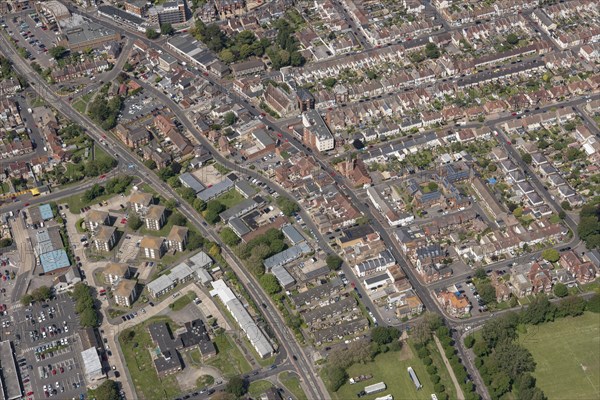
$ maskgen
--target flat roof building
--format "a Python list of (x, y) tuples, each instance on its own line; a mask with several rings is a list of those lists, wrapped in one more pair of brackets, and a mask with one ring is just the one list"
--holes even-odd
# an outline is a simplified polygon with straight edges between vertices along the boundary
[(271, 271), (275, 267), (284, 265), (306, 254), (310, 253), (312, 249), (306, 242), (302, 242), (268, 258), (264, 260), (264, 265), (267, 271)]
[(175, 287), (175, 284), (171, 278), (167, 275), (162, 275), (157, 278), (151, 282), (147, 284), (147, 288), (151, 295), (156, 298), (162, 296)]
[(266, 358), (272, 355), (274, 350), (270, 342), (263, 332), (254, 321), (248, 312), (222, 279), (212, 282), (213, 290), (210, 292), (211, 296), (218, 296), (241, 328), (261, 358)]
[(65, 29), (63, 32), (65, 39), (65, 45), (72, 51), (80, 51), (89, 48), (95, 48), (113, 41), (120, 41), (121, 37), (119, 33), (112, 29), (91, 21), (85, 21), (85, 22), (75, 27)]
[(86, 380), (87, 383), (90, 384), (101, 379), (105, 378), (102, 367), (101, 361), (97, 350), (94, 346), (81, 352), (81, 356), (83, 360), (83, 367)]
[(220, 195), (233, 188), (234, 184), (232, 180), (228, 178), (224, 178), (221, 182), (216, 183), (212, 186), (198, 193), (197, 197), (206, 202)]
[(327, 126), (320, 114), (315, 110), (309, 110), (301, 115), (304, 127), (303, 138), (304, 143), (314, 148), (320, 152), (331, 150), (335, 147), (335, 141), (333, 135)]
[(187, 19), (185, 6), (185, 2), (182, 0), (167, 1), (161, 5), (156, 5), (148, 10), (148, 16), (150, 23), (155, 25), (172, 24), (177, 24), (185, 22)]
[(197, 194), (206, 188), (205, 187), (195, 176), (194, 177), (191, 173), (187, 172), (179, 176), (179, 180), (184, 187), (189, 188), (190, 188), (195, 191), (196, 195)]
[(292, 225), (284, 225), (281, 230), (285, 237), (289, 240), (292, 245), (295, 245), (305, 241), (305, 239), (299, 231)]
[(44, 221), (52, 219), (54, 216), (54, 214), (50, 204), (43, 204), (39, 206), (39, 208), (41, 217)]
[(5, 340), (0, 343), (0, 375), (2, 384), (4, 388), (4, 392), (0, 392), (3, 397), (8, 400), (13, 400), (21, 398), (22, 392), (17, 371), (17, 366), (10, 340)]
[(127, 307), (131, 307), (135, 300), (137, 296), (137, 291), (136, 289), (137, 283), (135, 280), (127, 279), (121, 279), (117, 285), (113, 292), (115, 301), (118, 305)]

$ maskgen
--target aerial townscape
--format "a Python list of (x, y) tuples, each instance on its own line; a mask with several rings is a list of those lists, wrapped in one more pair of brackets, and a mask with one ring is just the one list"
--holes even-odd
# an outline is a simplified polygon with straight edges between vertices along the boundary
[(0, 0), (0, 400), (206, 400), (600, 400), (600, 1), (591, 0)]

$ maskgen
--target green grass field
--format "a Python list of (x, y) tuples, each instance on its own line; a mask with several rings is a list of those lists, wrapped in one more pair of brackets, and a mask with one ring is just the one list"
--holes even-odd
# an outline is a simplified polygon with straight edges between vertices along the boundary
[[(168, 322), (173, 332), (177, 327), (169, 317), (154, 317), (142, 323), (127, 329), (122, 332), (119, 336), (119, 340), (128, 369), (134, 384), (138, 398), (152, 400), (157, 399), (171, 399), (175, 397), (179, 394), (180, 390), (174, 374), (163, 378), (159, 378), (153, 363), (150, 352), (155, 346), (146, 327), (153, 322)], [(130, 331), (135, 332), (133, 338), (128, 340), (127, 336)]]
[(519, 335), (519, 342), (531, 352), (537, 365), (534, 375), (537, 380), (537, 386), (542, 389), (549, 399), (580, 400), (600, 399), (600, 315), (588, 312), (581, 316), (574, 318), (566, 318), (538, 326), (529, 326), (526, 334)]
[(222, 334), (214, 337), (214, 343), (218, 353), (215, 357), (209, 359), (206, 363), (220, 370), (224, 376), (229, 377), (246, 373), (252, 370), (251, 366), (235, 343), (226, 334)]
[[(385, 391), (360, 398), (364, 400), (370, 400), (390, 394), (396, 399), (427, 400), (431, 400), (431, 395), (434, 391), (433, 385), (422, 361), (416, 356), (416, 352), (405, 343), (404, 348), (399, 352), (390, 352), (378, 355), (373, 362), (352, 365), (348, 370), (349, 378), (365, 374), (373, 375), (372, 379), (354, 384), (346, 383), (333, 395), (333, 399), (343, 400), (356, 399), (356, 394), (369, 385), (383, 382), (388, 386)], [(414, 370), (423, 387), (417, 391), (407, 372), (409, 365)], [(453, 393), (453, 387), (448, 387), (448, 392)]]
[(76, 100), (72, 105), (77, 111), (83, 114), (86, 112), (87, 107), (87, 103), (81, 100)]
[(272, 383), (266, 380), (260, 380), (252, 382), (249, 386), (248, 391), (249, 395), (253, 398), (259, 398), (260, 395), (266, 392), (269, 388), (273, 387)]
[(307, 400), (307, 397), (302, 388), (300, 384), (300, 381), (297, 375), (289, 372), (283, 372), (279, 374), (279, 381), (295, 396), (297, 400)]
[(244, 198), (237, 190), (233, 189), (216, 198), (216, 200), (220, 202), (222, 204), (228, 209), (238, 204), (244, 200)]

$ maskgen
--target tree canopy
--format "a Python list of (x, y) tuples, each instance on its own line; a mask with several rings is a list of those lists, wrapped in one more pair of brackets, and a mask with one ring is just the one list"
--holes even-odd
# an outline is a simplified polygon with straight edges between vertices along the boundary
[(600, 203), (591, 203), (583, 206), (580, 211), (580, 220), (578, 226), (578, 233), (581, 239), (586, 243), (586, 247), (591, 250), (600, 248)]
[(109, 379), (105, 381), (93, 391), (96, 400), (119, 400), (120, 398), (118, 386), (116, 382)]
[(230, 378), (225, 388), (225, 391), (232, 394), (238, 398), (243, 396), (247, 392), (248, 388), (248, 382), (244, 379), (238, 376), (233, 376), (235, 377)]
[(265, 274), (260, 277), (260, 283), (263, 288), (267, 293), (267, 294), (272, 295), (280, 292), (281, 291), (281, 287), (277, 279), (274, 275), (270, 274)]
[(343, 259), (337, 255), (335, 254), (329, 254), (326, 259), (326, 263), (329, 269), (333, 271), (337, 270), (341, 267), (343, 263)]
[(281, 210), (286, 216), (290, 216), (299, 211), (300, 209), (299, 205), (293, 200), (289, 198), (284, 196), (281, 196), (277, 198), (276, 202), (278, 206)]
[(224, 227), (220, 232), (220, 236), (224, 243), (229, 246), (233, 246), (237, 245), (240, 241), (240, 239), (234, 231), (229, 227)]

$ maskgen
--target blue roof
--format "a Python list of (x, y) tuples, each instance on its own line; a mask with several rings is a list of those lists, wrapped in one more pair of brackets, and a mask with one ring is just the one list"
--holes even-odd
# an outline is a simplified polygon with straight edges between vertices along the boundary
[(497, 182), (496, 178), (490, 178), (489, 180), (488, 178), (488, 183), (492, 184), (492, 185), (497, 183)]
[(43, 204), (39, 206), (40, 213), (43, 220), (49, 220), (53, 218), (54, 216), (51, 206), (48, 204)]
[(66, 252), (63, 248), (59, 250), (54, 250), (40, 255), (40, 261), (42, 265), (44, 272), (48, 273), (58, 269), (63, 268), (70, 266), (70, 262)]

